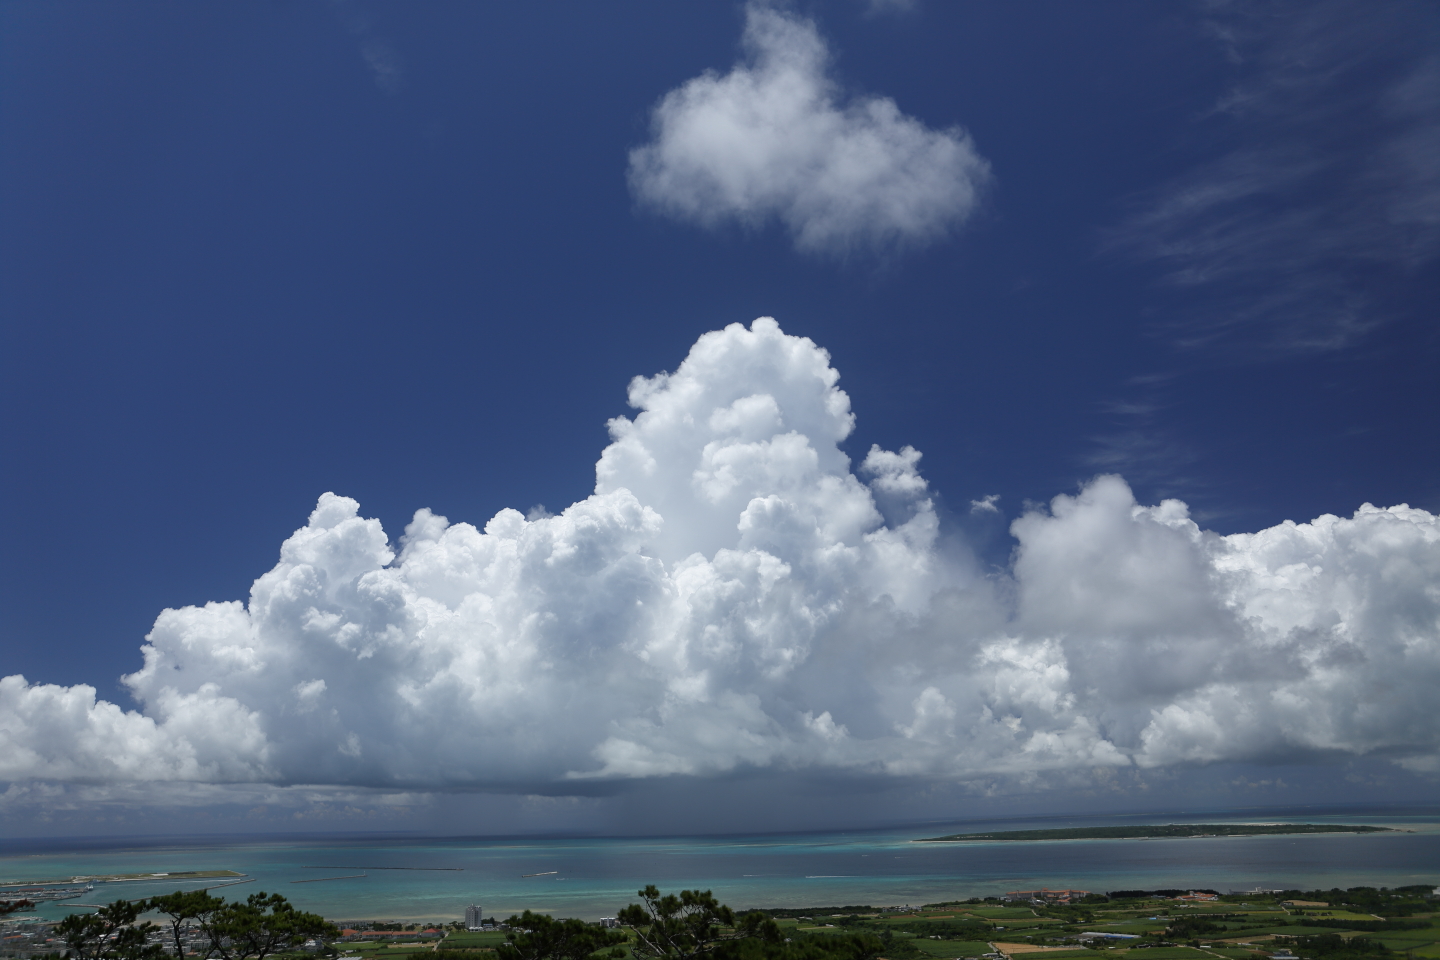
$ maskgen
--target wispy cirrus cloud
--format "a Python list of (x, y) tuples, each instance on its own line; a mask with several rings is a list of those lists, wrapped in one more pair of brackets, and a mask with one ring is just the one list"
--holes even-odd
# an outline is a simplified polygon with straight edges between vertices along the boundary
[(1433, 5), (1396, 0), (1381, 2), (1214, 4), (1207, 24), (1234, 64), (1235, 83), (1198, 124), (1220, 146), (1208, 160), (1136, 200), (1136, 212), (1106, 236), (1107, 249), (1162, 267), (1164, 285), (1181, 295), (1172, 308), (1170, 330), (1181, 344), (1192, 346), (1241, 340), (1251, 348), (1310, 351), (1337, 350), (1391, 317), (1440, 253), (1440, 57), (1435, 56), (1440, 24)]
[(389, 41), (374, 30), (377, 14), (352, 0), (332, 0), (332, 7), (357, 42), (359, 52), (377, 87), (385, 93), (393, 96), (399, 92), (404, 82), (404, 60)]

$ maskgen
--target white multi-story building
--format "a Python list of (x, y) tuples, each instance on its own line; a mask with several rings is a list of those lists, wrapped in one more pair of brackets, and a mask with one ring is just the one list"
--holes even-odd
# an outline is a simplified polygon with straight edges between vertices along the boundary
[(467, 931), (474, 932), (483, 930), (483, 912), (481, 906), (477, 904), (470, 904), (465, 909), (465, 923)]

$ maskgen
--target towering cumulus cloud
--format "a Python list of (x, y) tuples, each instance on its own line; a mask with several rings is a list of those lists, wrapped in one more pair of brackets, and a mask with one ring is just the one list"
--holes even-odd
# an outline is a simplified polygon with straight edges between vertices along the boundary
[(843, 254), (859, 247), (875, 251), (933, 241), (969, 217), (990, 168), (961, 129), (935, 130), (902, 113), (892, 99), (873, 97), (842, 103), (828, 71), (829, 53), (814, 24), (759, 1), (748, 6), (744, 43), (748, 59), (723, 76), (707, 72), (666, 95), (653, 112), (653, 140), (630, 154), (630, 184), (638, 200), (669, 215), (711, 226), (730, 220), (757, 226), (775, 217), (786, 225), (801, 250)]
[(1016, 520), (1014, 568), (1002, 579), (977, 576), (958, 549), (945, 549), (917, 451), (871, 449), (856, 473), (840, 447), (854, 419), (825, 351), (765, 318), (702, 336), (677, 371), (631, 382), (632, 419), (613, 419), (593, 495), (557, 515), (529, 520), (507, 508), (479, 528), (419, 510), (396, 544), (352, 499), (326, 493), (248, 598), (162, 612), (147, 639), (142, 668), (125, 678), (143, 713), (96, 701), (92, 690), (0, 681), (0, 776), (10, 781), (330, 784), (350, 787), (583, 791), (594, 781), (805, 768), (876, 778), (1017, 776), (1079, 768), (1381, 754), (1417, 771), (1435, 770), (1440, 731), (1432, 700), (1440, 674), (1440, 518), (1402, 505), (1227, 537), (1201, 531), (1178, 500), (1142, 507), (1122, 480), (1109, 475)]

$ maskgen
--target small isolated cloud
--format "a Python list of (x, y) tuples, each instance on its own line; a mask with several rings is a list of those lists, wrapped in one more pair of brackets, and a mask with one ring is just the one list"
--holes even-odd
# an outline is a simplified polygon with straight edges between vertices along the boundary
[(639, 202), (675, 218), (713, 227), (730, 221), (754, 228), (776, 219), (789, 230), (798, 249), (812, 253), (843, 254), (858, 249), (877, 251), (931, 243), (968, 219), (991, 172), (966, 133), (958, 127), (938, 130), (902, 113), (893, 100), (879, 96), (844, 100), (829, 70), (830, 54), (814, 23), (759, 1), (747, 7), (744, 41), (745, 58), (724, 75), (708, 71), (667, 94), (653, 110), (653, 140), (630, 153), (629, 182)]
[(983, 513), (998, 514), (999, 510), (996, 504), (1000, 499), (1000, 495), (996, 494), (991, 494), (983, 497), (979, 500), (970, 500), (971, 513)]
[(332, 8), (356, 40), (359, 53), (378, 88), (392, 96), (398, 93), (404, 83), (404, 62), (400, 55), (386, 39), (375, 32), (376, 13), (365, 5), (354, 0), (332, 0)]
[(93, 688), (0, 679), (0, 805), (119, 802), (164, 783), (163, 796), (271, 804), (307, 794), (341, 804), (348, 791), (418, 792), (468, 789), (582, 795), (608, 782), (680, 776), (718, 778), (739, 770), (816, 771), (856, 778), (921, 777), (1019, 785), (1111, 767), (1158, 769), (1197, 764), (1376, 755), (1422, 774), (1440, 768), (1440, 593), (1440, 516), (1400, 505), (1222, 537), (1199, 528), (1178, 499), (1144, 506), (1118, 476), (1103, 476), (1013, 521), (1014, 564), (998, 581), (984, 578), (954, 544), (945, 545), (918, 450), (872, 447), (856, 470), (841, 448), (855, 420), (826, 351), (765, 318), (702, 335), (677, 370), (631, 381), (632, 416), (612, 419), (593, 494), (559, 512), (503, 510), (479, 526), (419, 510), (396, 542), (350, 498), (327, 492), (246, 598), (162, 611), (142, 648), (143, 664), (123, 680), (141, 709), (131, 711), (97, 698)]
[(363, 41), (360, 46), (361, 54), (372, 74), (378, 87), (385, 92), (392, 95), (398, 92), (403, 82), (403, 62), (394, 49), (385, 40), (370, 38)]

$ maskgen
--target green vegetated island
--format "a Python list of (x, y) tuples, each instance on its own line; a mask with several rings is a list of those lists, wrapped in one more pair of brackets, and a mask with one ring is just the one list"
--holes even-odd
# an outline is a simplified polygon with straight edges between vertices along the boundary
[(1362, 825), (1316, 824), (1174, 824), (1150, 826), (1106, 826), (1010, 831), (950, 835), (923, 839), (919, 842), (1007, 841), (1075, 840), (1080, 839), (1142, 839), (1311, 834), (1395, 832), (1393, 828)]

